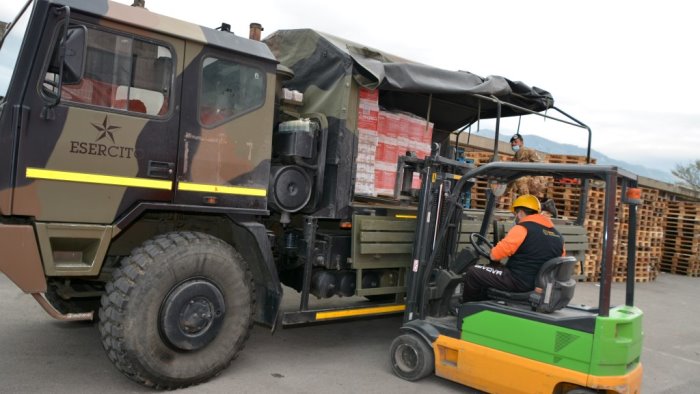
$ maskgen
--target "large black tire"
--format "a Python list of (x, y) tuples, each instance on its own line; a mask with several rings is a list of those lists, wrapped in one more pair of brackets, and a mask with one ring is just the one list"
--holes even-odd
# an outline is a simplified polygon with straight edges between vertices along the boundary
[(203, 382), (218, 374), (227, 367), (243, 347), (252, 327), (255, 298), (249, 268), (238, 252), (222, 240), (206, 234), (193, 232), (173, 232), (153, 238), (134, 250), (129, 257), (125, 258), (106, 287), (106, 292), (101, 301), (99, 328), (105, 350), (117, 369), (131, 379), (145, 386), (161, 389), (172, 389), (185, 387)]
[(392, 342), (390, 349), (390, 355), (393, 372), (398, 376), (406, 380), (411, 381), (419, 380), (431, 374), (434, 370), (434, 354), (433, 350), (427, 342), (422, 338), (414, 334), (402, 334)]

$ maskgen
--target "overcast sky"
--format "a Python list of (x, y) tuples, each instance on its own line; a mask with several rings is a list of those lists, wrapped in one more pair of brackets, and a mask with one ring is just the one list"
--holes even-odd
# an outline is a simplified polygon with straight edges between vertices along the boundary
[[(593, 131), (593, 148), (614, 158), (668, 171), (677, 163), (685, 164), (700, 157), (700, 102), (696, 97), (700, 89), (700, 57), (696, 43), (700, 35), (698, 14), (692, 1), (520, 1), (446, 1), (377, 1), (355, 0), (344, 2), (301, 0), (212, 1), (146, 0), (148, 10), (211, 27), (217, 27), (223, 22), (230, 23), (235, 34), (247, 36), (249, 22), (260, 22), (264, 28), (263, 37), (279, 29), (314, 28), (410, 59), (449, 70), (466, 70), (482, 76), (499, 75), (547, 90), (553, 95), (557, 106), (590, 126)], [(559, 142), (586, 146), (586, 132), (539, 118), (527, 117), (522, 120), (520, 133), (541, 135)], [(0, 20), (9, 20), (22, 3), (15, 0), (0, 3)], [(503, 133), (512, 134), (517, 126), (517, 119), (502, 123)], [(130, 5), (133, 0), (121, 0)]]

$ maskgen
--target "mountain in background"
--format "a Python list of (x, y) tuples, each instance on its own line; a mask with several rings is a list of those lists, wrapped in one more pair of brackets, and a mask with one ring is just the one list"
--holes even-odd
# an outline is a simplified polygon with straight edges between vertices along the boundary
[[(617, 166), (641, 176), (650, 178), (661, 181), (675, 184), (679, 181), (669, 172), (653, 169), (619, 160), (611, 158), (593, 149), (591, 151), (591, 157), (596, 159), (596, 164), (611, 165)], [(563, 144), (535, 135), (531, 135), (523, 134), (526, 146), (540, 151), (552, 154), (575, 155), (582, 156), (586, 156), (586, 148), (579, 147), (571, 144)], [(480, 130), (477, 135), (489, 138), (493, 138), (496, 133), (492, 130)], [(510, 134), (506, 135), (501, 134), (498, 139), (507, 142), (508, 142), (511, 136)]]

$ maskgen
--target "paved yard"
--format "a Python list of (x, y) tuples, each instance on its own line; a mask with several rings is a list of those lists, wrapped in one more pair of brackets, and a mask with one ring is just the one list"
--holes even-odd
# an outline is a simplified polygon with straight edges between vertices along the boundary
[[(388, 359), (388, 345), (397, 334), (401, 320), (399, 316), (384, 318), (280, 330), (272, 336), (266, 328), (256, 327), (244, 351), (222, 375), (207, 383), (184, 391), (202, 393), (402, 393), (463, 393), (468, 391), (461, 386), (433, 376), (413, 384), (392, 375)], [(0, 380), (3, 392), (99, 393), (150, 392), (126, 379), (112, 366), (103, 352), (96, 327), (83, 323), (62, 323), (52, 320), (31, 297), (18, 291), (8, 279), (0, 274)], [(700, 278), (691, 278), (662, 274), (656, 281), (637, 285), (636, 302), (645, 312), (644, 328), (645, 334), (643, 355), (644, 373), (643, 388), (645, 393), (687, 393), (700, 391)], [(592, 304), (597, 300), (598, 288), (595, 284), (578, 283), (575, 302)], [(624, 295), (624, 283), (616, 283), (613, 290), (613, 303), (622, 303)], [(290, 293), (284, 305), (291, 307), (298, 301)]]

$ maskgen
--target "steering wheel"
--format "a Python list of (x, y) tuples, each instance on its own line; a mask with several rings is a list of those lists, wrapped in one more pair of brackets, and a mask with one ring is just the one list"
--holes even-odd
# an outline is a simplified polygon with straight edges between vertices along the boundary
[[(493, 246), (491, 242), (479, 233), (470, 233), (470, 241), (472, 245), (478, 254), (490, 260), (490, 253)], [(484, 248), (484, 243), (488, 248), (488, 249)]]

